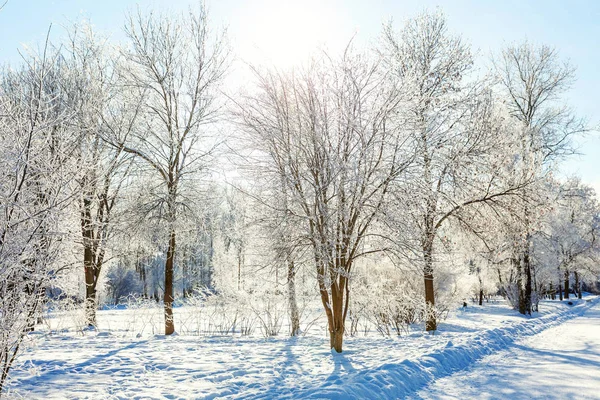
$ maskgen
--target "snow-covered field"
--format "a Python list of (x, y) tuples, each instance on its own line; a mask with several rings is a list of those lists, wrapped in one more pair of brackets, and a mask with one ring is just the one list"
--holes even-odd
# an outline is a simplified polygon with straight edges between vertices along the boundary
[[(288, 338), (285, 334), (272, 338), (230, 336), (150, 335), (131, 335), (122, 325), (132, 321), (141, 310), (113, 310), (99, 312), (100, 332), (77, 333), (73, 331), (49, 334), (42, 329), (32, 335), (25, 352), (19, 359), (12, 374), (8, 394), (8, 398), (47, 399), (120, 399), (249, 398), (402, 398), (408, 396), (431, 398), (507, 398), (528, 398), (532, 392), (544, 398), (561, 392), (554, 390), (560, 382), (566, 390), (582, 385), (590, 396), (600, 391), (600, 300), (588, 298), (569, 307), (565, 302), (547, 301), (540, 303), (541, 312), (532, 318), (524, 318), (501, 302), (457, 310), (441, 325), (437, 335), (427, 335), (416, 327), (411, 333), (397, 338), (382, 338), (373, 334), (366, 337), (347, 337), (343, 354), (331, 354), (325, 333), (316, 328), (304, 337)], [(463, 378), (451, 374), (471, 368)], [(509, 379), (520, 380), (520, 384), (506, 384)], [(564, 379), (575, 374), (579, 380)]]

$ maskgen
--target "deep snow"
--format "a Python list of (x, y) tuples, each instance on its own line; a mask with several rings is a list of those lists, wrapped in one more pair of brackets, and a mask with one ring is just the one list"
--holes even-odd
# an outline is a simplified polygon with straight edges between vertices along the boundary
[[(569, 320), (581, 315), (599, 300), (583, 301), (571, 307), (557, 301), (541, 303), (542, 312), (533, 318), (522, 317), (502, 303), (459, 310), (444, 323), (436, 336), (417, 331), (399, 338), (355, 337), (346, 339), (344, 354), (332, 354), (327, 348), (327, 339), (320, 328), (304, 337), (286, 338), (283, 334), (277, 338), (177, 336), (148, 335), (137, 337), (125, 334), (116, 321), (127, 321), (130, 310), (103, 311), (99, 320), (112, 320), (112, 330), (101, 328), (99, 333), (88, 333), (84, 336), (74, 332), (49, 335), (42, 331), (33, 335), (26, 352), (19, 359), (11, 378), (9, 398), (21, 396), (28, 399), (103, 399), (254, 398), (403, 398), (443, 377), (468, 368), (485, 356), (503, 353), (520, 345), (519, 340), (541, 332), (570, 326)], [(599, 306), (595, 305), (586, 315), (587, 336), (593, 335), (589, 326), (600, 323)], [(445, 394), (444, 388), (433, 385), (430, 392), (419, 392), (420, 397), (438, 398)], [(456, 382), (457, 398), (470, 398), (470, 394), (462, 395), (459, 391), (461, 383)], [(589, 348), (600, 355), (600, 343)]]

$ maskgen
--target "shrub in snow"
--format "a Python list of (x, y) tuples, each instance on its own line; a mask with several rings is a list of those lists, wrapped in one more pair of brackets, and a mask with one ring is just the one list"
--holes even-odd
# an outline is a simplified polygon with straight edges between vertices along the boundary
[(42, 320), (45, 327), (48, 331), (53, 334), (71, 331), (83, 333), (88, 325), (86, 319), (83, 303), (80, 299), (70, 296), (58, 296), (57, 298), (51, 299), (47, 299), (45, 303), (43, 316)]
[(262, 333), (265, 337), (276, 336), (281, 332), (284, 320), (288, 317), (286, 299), (283, 293), (276, 291), (267, 291), (258, 296), (253, 296), (251, 306), (259, 322), (259, 326)]
[(390, 270), (373, 272), (369, 278), (361, 277), (351, 304), (350, 321), (350, 335), (356, 335), (359, 331), (359, 325), (363, 326), (362, 331), (366, 335), (371, 327), (384, 336), (389, 336), (393, 334), (400, 335), (408, 331), (410, 325), (423, 319), (424, 313), (420, 291), (404, 279), (400, 277), (397, 271)]

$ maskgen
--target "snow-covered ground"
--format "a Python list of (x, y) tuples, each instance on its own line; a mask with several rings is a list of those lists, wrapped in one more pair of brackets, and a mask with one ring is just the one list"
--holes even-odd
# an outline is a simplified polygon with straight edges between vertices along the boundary
[[(319, 327), (300, 338), (288, 338), (283, 334), (274, 338), (227, 336), (179, 336), (145, 335), (137, 337), (118, 327), (134, 318), (131, 310), (104, 311), (99, 314), (100, 332), (82, 335), (73, 331), (50, 335), (41, 330), (32, 336), (28, 349), (19, 359), (11, 377), (9, 398), (46, 399), (112, 399), (247, 398), (402, 398), (443, 377), (465, 369), (488, 355), (519, 351), (524, 362), (527, 354), (525, 349), (519, 340), (541, 333), (545, 337), (559, 339), (561, 331), (579, 337), (570, 339), (569, 349), (580, 353), (554, 357), (553, 362), (567, 361), (575, 371), (577, 363), (587, 362), (590, 369), (598, 367), (600, 344), (591, 331), (593, 324), (599, 332), (600, 314), (598, 300), (576, 302), (574, 306), (549, 301), (541, 303), (541, 313), (532, 318), (522, 317), (502, 303), (488, 304), (483, 307), (470, 306), (465, 310), (457, 310), (441, 327), (437, 335), (429, 335), (417, 330), (397, 338), (384, 338), (375, 336), (346, 338), (344, 354), (332, 354), (327, 347), (328, 339)], [(422, 397), (437, 398), (447, 394), (444, 388), (433, 385), (430, 392), (419, 392)], [(457, 379), (452, 387), (458, 398), (469, 398), (478, 391), (461, 393), (461, 384)], [(472, 382), (486, 384), (496, 378), (475, 372)], [(552, 347), (535, 349), (541, 360)], [(574, 323), (582, 327), (582, 337), (570, 326)], [(596, 354), (594, 359), (582, 357), (587, 350)], [(561, 342), (549, 340), (547, 346), (561, 346)], [(102, 327), (103, 318), (106, 326), (112, 318), (111, 329)]]
[(457, 373), (437, 381), (416, 394), (414, 398), (430, 399), (600, 399), (600, 305), (595, 305), (582, 316), (519, 341), (510, 346), (505, 350), (486, 357), (463, 373)]

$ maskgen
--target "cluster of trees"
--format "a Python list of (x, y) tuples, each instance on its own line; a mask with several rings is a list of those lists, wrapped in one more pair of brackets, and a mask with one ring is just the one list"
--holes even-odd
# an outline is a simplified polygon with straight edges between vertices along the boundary
[(55, 46), (49, 39), (39, 54), (25, 54), (19, 67), (0, 70), (0, 335), (3, 382), (24, 336), (34, 325), (49, 288), (65, 277), (81, 276), (81, 297), (88, 325), (95, 326), (100, 291), (107, 287), (115, 301), (132, 290), (164, 302), (165, 334), (174, 333), (173, 301), (195, 291), (285, 291), (292, 336), (300, 331), (297, 277), (302, 276), (301, 293), (310, 288), (320, 299), (327, 318), (331, 347), (341, 353), (349, 319), (356, 322), (358, 310), (386, 303), (374, 314), (391, 321), (424, 321), (426, 330), (435, 332), (440, 316), (450, 304), (449, 295), (462, 296), (473, 288), (480, 297), (500, 291), (523, 315), (535, 311), (541, 295), (566, 297), (599, 278), (595, 266), (598, 207), (593, 190), (574, 179), (561, 183), (551, 176), (559, 161), (573, 151), (570, 139), (588, 129), (560, 100), (574, 79), (574, 71), (552, 48), (525, 43), (508, 47), (495, 57), (488, 75), (476, 71), (470, 45), (449, 32), (442, 13), (423, 13), (398, 30), (387, 24), (376, 47), (358, 50), (351, 42), (341, 54), (319, 53), (302, 65), (286, 70), (263, 66), (251, 67), (254, 79), (233, 97), (222, 94), (231, 55), (224, 33), (210, 31), (205, 8), (177, 16), (135, 13), (126, 18), (126, 42), (117, 46), (84, 24), (73, 26), (66, 41)]

